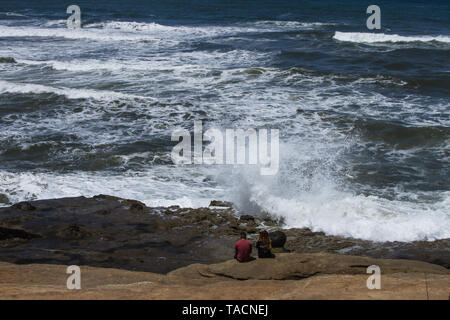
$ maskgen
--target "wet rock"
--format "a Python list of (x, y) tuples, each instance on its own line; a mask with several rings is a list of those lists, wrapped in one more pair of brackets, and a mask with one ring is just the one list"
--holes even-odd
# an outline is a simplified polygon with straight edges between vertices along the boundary
[(40, 237), (39, 235), (30, 233), (20, 229), (15, 229), (0, 227), (0, 240), (5, 240), (15, 238), (23, 239), (27, 240)]
[(190, 209), (175, 207), (169, 208), (149, 208), (137, 201), (102, 195), (91, 198), (80, 197), (34, 201), (21, 203), (12, 206), (0, 208), (0, 225), (8, 229), (22, 229), (31, 234), (42, 234), (40, 239), (31, 238), (25, 242), (5, 240), (0, 246), (0, 261), (19, 263), (76, 264), (164, 273), (180, 267), (194, 263), (207, 263), (218, 262), (233, 256), (233, 246), (239, 233), (231, 228), (229, 223), (238, 221), (230, 209), (210, 209), (206, 208)]
[(253, 216), (249, 215), (241, 215), (239, 219), (245, 221), (249, 221), (254, 222), (255, 220), (255, 218)]
[(31, 211), (36, 210), (36, 207), (34, 206), (29, 202), (19, 202), (21, 203), (14, 204), (13, 207), (20, 210), (27, 211)]
[(283, 248), (286, 242), (286, 240), (287, 238), (285, 233), (281, 231), (273, 231), (275, 232), (270, 232), (269, 234), (273, 248)]
[(9, 197), (8, 199), (7, 195), (0, 193), (0, 203), (7, 204), (11, 203), (10, 202)]
[(325, 234), (322, 232), (314, 232), (309, 229), (305, 229), (301, 230), (301, 236), (306, 237), (320, 236), (324, 236)]
[(279, 230), (271, 232), (270, 231), (269, 235), (271, 239), (272, 247), (272, 253), (286, 253), (291, 251), (287, 249), (284, 246), (286, 242), (287, 238), (287, 237), (285, 233)]
[(281, 225), (283, 225), (284, 221), (282, 220), (276, 220), (269, 216), (265, 217), (264, 217), (263, 221), (264, 225), (270, 228), (273, 227), (277, 227)]
[(211, 211), (205, 208), (201, 208), (197, 209), (193, 209), (183, 215), (183, 217), (188, 218), (194, 221), (194, 222), (198, 222), (206, 220), (212, 215)]
[(142, 213), (146, 210), (145, 209), (146, 206), (140, 203), (132, 203), (130, 207), (131, 212)]
[(111, 212), (111, 210), (103, 209), (101, 209), (97, 211), (96, 210), (95, 214), (106, 215), (110, 214)]
[(11, 57), (0, 57), (0, 63), (17, 63), (15, 59)]
[(212, 200), (209, 205), (211, 207), (227, 207), (231, 208), (232, 207), (232, 203), (224, 201)]
[(326, 252), (353, 255), (358, 255), (369, 256), (375, 258), (402, 259), (407, 259), (424, 261), (432, 263), (436, 263), (450, 269), (450, 239), (442, 239), (434, 241), (425, 242), (421, 241), (407, 242), (374, 242), (366, 240), (327, 235), (322, 232), (313, 232), (308, 228), (301, 229), (293, 228), (282, 230), (287, 234), (286, 248), (292, 251), (302, 253), (309, 253)]
[(58, 231), (58, 236), (62, 238), (69, 239), (83, 239), (87, 238), (91, 236), (91, 234), (84, 226), (76, 224), (72, 224), (65, 228), (59, 232)]
[(272, 232), (279, 231), (285, 234), (285, 238), (279, 233), (271, 240), (275, 251), (283, 241), (286, 248), (298, 253), (310, 253), (325, 252), (350, 255), (369, 256), (375, 258), (396, 258), (420, 260), (439, 264), (448, 268), (450, 264), (450, 239), (404, 243), (375, 243), (370, 241), (327, 235), (307, 229), (283, 229), (279, 221), (269, 220), (260, 217), (240, 216), (231, 207), (215, 208), (199, 208), (161, 207), (151, 208), (138, 201), (103, 195), (99, 195), (92, 198), (78, 197), (22, 202), (12, 206), (0, 208), (0, 226), (7, 229), (22, 230), (28, 234), (42, 236), (37, 238), (16, 234), (20, 237), (11, 238), (14, 232), (4, 230), (5, 238), (0, 244), (0, 260), (15, 263), (79, 264), (93, 266), (164, 273), (195, 263), (212, 264), (233, 258), (233, 245), (239, 238), (240, 231), (245, 231), (253, 242), (259, 230), (264, 229)]

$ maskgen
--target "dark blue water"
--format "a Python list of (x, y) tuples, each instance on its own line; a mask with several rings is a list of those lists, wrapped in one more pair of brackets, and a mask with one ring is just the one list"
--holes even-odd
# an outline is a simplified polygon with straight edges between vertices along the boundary
[[(330, 233), (376, 240), (402, 240), (446, 238), (450, 236), (450, 58), (450, 4), (446, 1), (211, 1), (19, 1), (0, 1), (0, 192), (11, 201), (104, 193), (142, 200), (150, 205), (202, 206), (212, 199), (232, 200), (242, 212), (265, 212), (284, 217), (290, 226), (305, 226)], [(211, 166), (175, 166), (169, 155), (174, 143), (169, 139), (176, 128), (192, 129), (194, 120), (201, 120), (206, 128), (280, 128), (280, 170), (276, 176), (262, 178), (253, 167)], [(381, 30), (367, 30), (366, 7), (376, 3), (381, 9)], [(81, 7), (82, 29), (68, 30), (66, 7), (72, 4)]]

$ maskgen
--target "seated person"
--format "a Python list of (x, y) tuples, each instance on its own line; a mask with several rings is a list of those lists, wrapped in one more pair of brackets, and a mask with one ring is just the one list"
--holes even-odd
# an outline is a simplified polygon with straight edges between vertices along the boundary
[(234, 258), (238, 260), (240, 262), (247, 262), (252, 260), (251, 255), (250, 257), (252, 250), (252, 246), (251, 242), (246, 239), (246, 234), (245, 232), (241, 232), (241, 239), (235, 243), (237, 244), (234, 245), (235, 254)]
[(268, 232), (266, 231), (261, 231), (258, 238), (256, 242), (256, 246), (258, 250), (258, 257), (261, 258), (274, 258), (275, 256), (271, 251), (272, 246), (271, 245), (271, 240)]

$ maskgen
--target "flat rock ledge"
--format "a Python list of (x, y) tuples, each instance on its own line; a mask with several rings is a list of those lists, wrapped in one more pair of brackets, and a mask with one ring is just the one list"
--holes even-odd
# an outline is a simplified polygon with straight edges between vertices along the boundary
[(281, 253), (274, 259), (258, 259), (245, 263), (240, 263), (235, 260), (230, 260), (222, 263), (209, 265), (195, 264), (175, 270), (169, 273), (168, 276), (175, 277), (177, 276), (184, 277), (188, 276), (193, 279), (199, 278), (245, 280), (295, 280), (307, 278), (317, 275), (331, 274), (348, 275), (366, 274), (367, 268), (373, 265), (379, 266), (382, 274), (407, 273), (439, 274), (450, 275), (450, 270), (440, 266), (419, 261), (392, 259), (377, 259), (366, 257), (341, 255), (325, 253), (307, 254), (285, 253)]
[[(448, 299), (450, 284), (450, 271), (443, 267), (419, 261), (393, 260), (331, 254), (325, 253), (309, 254), (281, 253), (274, 259), (259, 259), (246, 263), (239, 263), (234, 260), (209, 265), (195, 264), (172, 271), (166, 275), (109, 268), (99, 268), (81, 265), (81, 290), (68, 290), (66, 286), (67, 277), (66, 270), (67, 266), (40, 264), (17, 265), (0, 261), (0, 299), (160, 299), (180, 299), (185, 300), (208, 299), (216, 300), (225, 299), (396, 299)], [(373, 264), (381, 268), (381, 289), (369, 290), (365, 284), (370, 275), (366, 273), (366, 267)]]

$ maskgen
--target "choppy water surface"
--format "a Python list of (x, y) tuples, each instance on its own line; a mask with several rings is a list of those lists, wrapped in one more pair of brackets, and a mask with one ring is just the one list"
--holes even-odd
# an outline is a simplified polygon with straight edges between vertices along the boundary
[[(450, 237), (450, 58), (450, 6), (447, 2), (381, 1), (382, 31), (368, 31), (365, 25), (367, 1), (210, 1), (78, 1), (82, 14), (83, 28), (69, 31), (66, 27), (66, 4), (54, 1), (0, 1), (0, 191), (13, 201), (83, 195), (108, 194), (141, 200), (149, 205), (203, 206), (213, 199), (231, 200), (244, 212), (266, 211), (285, 218), (288, 225), (373, 240), (429, 240)], [(277, 176), (260, 176), (256, 167), (174, 166), (170, 158), (172, 132), (179, 127), (192, 130), (194, 120), (202, 120), (205, 128), (279, 128), (281, 136), (281, 162)]]

